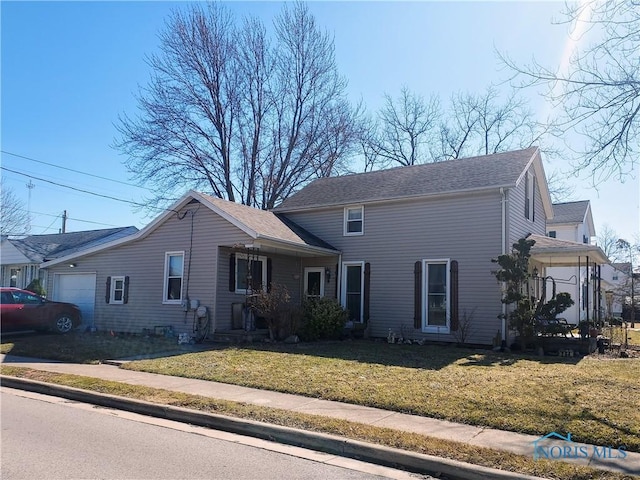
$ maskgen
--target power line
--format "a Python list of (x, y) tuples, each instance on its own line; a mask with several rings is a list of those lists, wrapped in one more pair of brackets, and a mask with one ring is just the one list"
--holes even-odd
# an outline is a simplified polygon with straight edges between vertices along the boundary
[(137, 185), (126, 182), (105, 177), (62, 166), (28, 157), (10, 152), (4, 150), (0, 150), (1, 153), (15, 157), (27, 160), (46, 165), (80, 174), (108, 181), (125, 185), (132, 187), (143, 189), (151, 191), (151, 189)]
[(136, 202), (94, 192), (63, 184), (25, 173), (20, 172), (0, 165), (0, 169), (13, 173), (54, 185), (90, 195), (124, 203), (143, 208), (149, 208), (161, 211), (173, 211), (176, 213), (180, 213), (167, 208), (156, 207), (139, 203)]
[(35, 176), (10, 169), (6, 167), (2, 166), (1, 169), (13, 173), (48, 183), (65, 188), (66, 188), (83, 193), (108, 199), (120, 202), (129, 204), (140, 207), (145, 207), (145, 205), (136, 202), (130, 201), (107, 195), (97, 193), (75, 187), (63, 184)]
[[(99, 225), (115, 227), (116, 225), (99, 222), (80, 219), (75, 218), (67, 217), (67, 220), (71, 220), (86, 223)], [(35, 215), (39, 215), (59, 218), (62, 214), (53, 214), (41, 212), (37, 212), (33, 211), (29, 213), (31, 213)], [(16, 209), (18, 210), (27, 212), (27, 210), (23, 209)]]

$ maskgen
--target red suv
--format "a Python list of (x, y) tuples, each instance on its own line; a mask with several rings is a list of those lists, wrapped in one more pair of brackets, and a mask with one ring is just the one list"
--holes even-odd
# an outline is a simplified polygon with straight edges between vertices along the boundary
[(1, 331), (6, 332), (28, 330), (52, 330), (57, 333), (64, 334), (81, 324), (82, 317), (79, 307), (70, 303), (56, 302), (48, 300), (32, 292), (12, 287), (1, 287), (0, 292), (0, 315)]

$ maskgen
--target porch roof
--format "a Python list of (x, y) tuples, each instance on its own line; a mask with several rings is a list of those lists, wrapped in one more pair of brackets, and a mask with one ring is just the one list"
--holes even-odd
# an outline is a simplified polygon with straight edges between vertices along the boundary
[(593, 245), (557, 239), (535, 234), (531, 234), (528, 238), (536, 241), (531, 250), (531, 259), (545, 266), (550, 267), (576, 266), (580, 264), (585, 264), (587, 256), (589, 261), (598, 265), (611, 263), (600, 247)]

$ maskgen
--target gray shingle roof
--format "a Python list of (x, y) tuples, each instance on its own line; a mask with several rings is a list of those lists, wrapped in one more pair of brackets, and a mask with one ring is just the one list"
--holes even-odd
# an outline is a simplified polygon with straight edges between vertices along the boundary
[(550, 224), (579, 223), (584, 221), (587, 210), (589, 206), (589, 200), (583, 200), (585, 201), (580, 201), (561, 203), (553, 204), (554, 217), (546, 223)]
[(275, 210), (284, 212), (304, 208), (363, 203), (376, 201), (424, 196), (463, 191), (470, 191), (490, 188), (515, 186), (516, 182), (537, 151), (537, 146), (522, 150), (426, 164), (395, 168), (371, 172), (318, 179), (312, 182), (295, 194), (282, 202)]
[(260, 237), (283, 241), (295, 244), (306, 245), (328, 249), (335, 250), (335, 248), (304, 229), (290, 220), (282, 216), (269, 211), (261, 210), (233, 202), (201, 194), (203, 198), (210, 202), (228, 215), (234, 218), (248, 228), (254, 231)]
[(134, 226), (65, 233), (40, 235), (33, 235), (18, 239), (9, 239), (10, 242), (22, 253), (34, 263), (39, 263), (71, 254), (120, 238), (130, 235), (139, 230)]

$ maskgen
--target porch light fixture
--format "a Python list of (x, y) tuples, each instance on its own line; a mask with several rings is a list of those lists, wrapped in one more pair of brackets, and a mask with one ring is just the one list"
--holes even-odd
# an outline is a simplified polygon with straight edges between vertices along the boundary
[(75, 268), (77, 265), (74, 263), (70, 263), (72, 264), (69, 264), (70, 269), (71, 268)]
[(538, 278), (539, 272), (537, 267), (534, 267), (532, 274), (534, 278)]
[(330, 281), (331, 275), (331, 271), (329, 267), (325, 267), (325, 272), (326, 282), (329, 283)]

